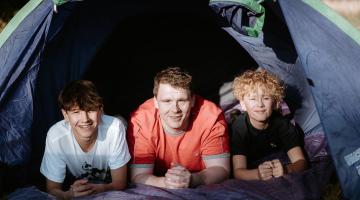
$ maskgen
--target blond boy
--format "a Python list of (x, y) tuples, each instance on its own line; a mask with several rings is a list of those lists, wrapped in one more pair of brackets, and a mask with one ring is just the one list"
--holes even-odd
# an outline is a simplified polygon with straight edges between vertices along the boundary
[[(233, 174), (236, 179), (251, 180), (268, 180), (274, 177), (280, 177), (288, 173), (304, 171), (307, 167), (307, 163), (302, 148), (302, 143), (301, 130), (295, 127), (292, 123), (277, 112), (281, 101), (284, 95), (284, 88), (276, 77), (264, 70), (247, 71), (234, 79), (233, 86), (233, 91), (235, 96), (239, 101), (241, 106), (245, 113), (239, 116), (232, 125), (231, 130), (232, 134), (231, 143), (233, 166)], [(279, 159), (271, 159), (251, 167), (249, 163), (253, 163), (279, 151), (286, 152), (289, 158), (291, 163), (285, 166), (281, 163)]]

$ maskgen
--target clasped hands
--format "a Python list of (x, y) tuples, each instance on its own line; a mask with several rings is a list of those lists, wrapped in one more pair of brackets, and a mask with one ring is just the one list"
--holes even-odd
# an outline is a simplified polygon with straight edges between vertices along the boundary
[(258, 171), (260, 180), (268, 180), (272, 178), (273, 177), (280, 177), (284, 175), (285, 173), (284, 167), (281, 163), (279, 159), (275, 159), (273, 160), (264, 162), (258, 166)]
[(72, 195), (72, 197), (78, 197), (85, 196), (98, 193), (103, 191), (103, 186), (102, 188), (101, 184), (95, 184), (91, 183), (86, 179), (79, 179), (81, 180), (77, 180), (71, 185), (69, 190), (71, 191)]
[(191, 177), (191, 172), (184, 167), (178, 164), (172, 162), (171, 164), (171, 168), (167, 170), (167, 173), (165, 174), (164, 181), (165, 187), (171, 189), (187, 188), (190, 187)]

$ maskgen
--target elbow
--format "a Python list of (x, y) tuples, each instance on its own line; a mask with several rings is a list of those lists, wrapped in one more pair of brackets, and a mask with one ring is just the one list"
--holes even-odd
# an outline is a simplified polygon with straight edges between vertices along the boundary
[(116, 184), (114, 185), (113, 190), (117, 190), (118, 191), (123, 190), (127, 188), (127, 183), (125, 182), (126, 183), (122, 183)]

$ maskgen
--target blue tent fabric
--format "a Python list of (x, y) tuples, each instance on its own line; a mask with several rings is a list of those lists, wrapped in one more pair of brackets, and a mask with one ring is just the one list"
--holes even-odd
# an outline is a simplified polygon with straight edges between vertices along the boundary
[(48, 30), (52, 16), (51, 5), (45, 2), (43, 2), (24, 20), (3, 45), (0, 50), (0, 135), (0, 161), (7, 164), (12, 165), (20, 164), (27, 160), (31, 151), (30, 139), (33, 114), (33, 103), (38, 70), (42, 52), (44, 48)]
[(309, 6), (299, 1), (290, 1), (282, 0), (280, 2), (285, 18), (304, 69), (306, 76), (312, 83), (311, 89), (320, 118), (326, 134), (329, 145), (341, 184), (345, 198), (360, 199), (360, 173), (359, 169), (360, 163), (359, 149), (360, 145), (360, 130), (358, 125), (360, 120), (360, 80), (358, 77), (360, 70), (359, 66), (360, 60), (360, 47), (356, 42)]

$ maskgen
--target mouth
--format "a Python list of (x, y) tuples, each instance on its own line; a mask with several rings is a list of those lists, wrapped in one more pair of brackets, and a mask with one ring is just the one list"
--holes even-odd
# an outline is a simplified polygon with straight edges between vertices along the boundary
[(82, 125), (79, 125), (80, 128), (87, 129), (92, 127), (92, 123), (88, 124)]
[(183, 117), (180, 115), (176, 116), (170, 116), (169, 115), (170, 119), (175, 120), (179, 120)]

